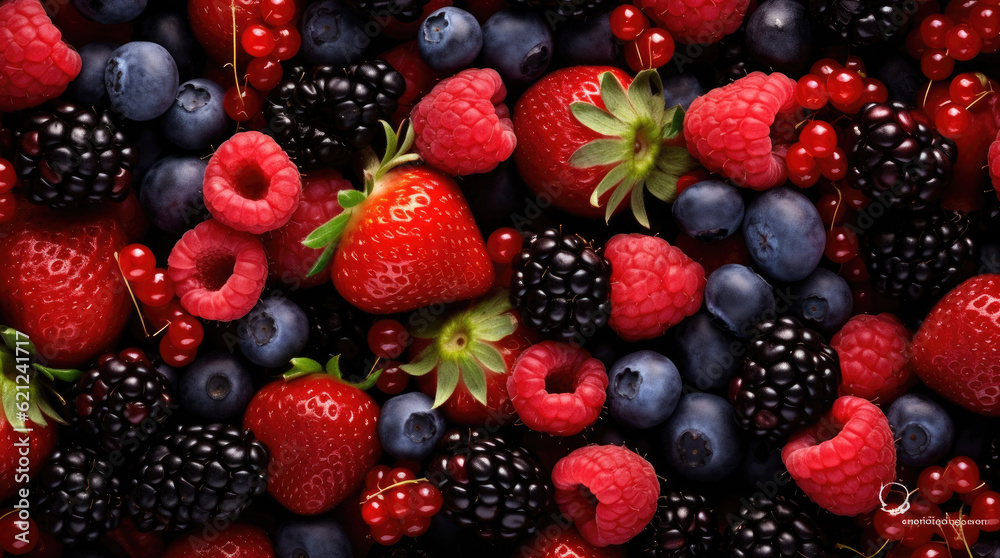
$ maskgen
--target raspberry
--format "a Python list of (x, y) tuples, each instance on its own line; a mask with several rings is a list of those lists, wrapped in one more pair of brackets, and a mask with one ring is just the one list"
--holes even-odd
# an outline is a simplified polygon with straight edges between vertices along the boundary
[(210, 213), (223, 224), (235, 230), (259, 234), (279, 228), (288, 222), (296, 210), (301, 191), (301, 179), (297, 168), (282, 149), (271, 137), (255, 131), (247, 131), (236, 134), (219, 146), (206, 168), (203, 190), (205, 203)]
[(63, 41), (61, 32), (51, 21), (39, 0), (13, 0), (0, 4), (0, 111), (14, 111), (36, 106), (63, 93), (82, 68), (81, 56)]
[(878, 507), (881, 488), (895, 479), (896, 455), (894, 440), (888, 421), (880, 409), (864, 399), (848, 396), (838, 398), (831, 410), (820, 422), (793, 435), (782, 449), (782, 459), (787, 469), (800, 488), (818, 505), (835, 514), (849, 516), (868, 512)]
[(651, 520), (656, 511), (660, 488), (655, 471), (651, 464), (635, 453), (621, 446), (609, 445), (592, 445), (577, 449), (556, 463), (551, 475), (556, 492), (555, 498), (561, 513), (573, 522), (582, 536), (593, 545), (600, 547), (625, 543), (640, 533)]
[(311, 172), (303, 178), (302, 192), (296, 209), (288, 223), (281, 227), (265, 234), (262, 239), (268, 255), (270, 277), (293, 287), (307, 287), (316, 286), (329, 281), (329, 274), (319, 273), (310, 277), (305, 277), (321, 254), (323, 250), (308, 248), (301, 242), (315, 229), (341, 213), (342, 208), (338, 202), (338, 192), (353, 188), (350, 182), (342, 178), (339, 172), (334, 170), (320, 170)]
[(988, 162), (989, 174), (993, 186), (996, 191), (996, 195), (1000, 198), (1000, 133), (998, 133), (997, 137), (991, 144), (988, 151)]
[(711, 44), (734, 32), (740, 27), (749, 4), (749, 0), (638, 0), (637, 5), (658, 25), (668, 30), (677, 42), (687, 44)]
[(784, 156), (788, 145), (796, 140), (796, 103), (794, 93), (796, 82), (780, 73), (767, 74), (754, 72), (725, 86), (714, 89), (694, 100), (684, 118), (684, 134), (688, 149), (709, 171), (720, 172), (737, 185), (762, 190), (783, 184), (788, 176)]
[(614, 235), (605, 245), (604, 255), (611, 263), (611, 313), (609, 324), (623, 340), (632, 341), (656, 338), (686, 317), (695, 313), (701, 307), (706, 280), (703, 267), (661, 238), (634, 233)]
[(531, 429), (555, 435), (567, 436), (579, 433), (597, 420), (605, 400), (608, 381), (604, 365), (583, 349), (551, 341), (545, 341), (527, 349), (519, 356), (507, 381), (507, 389), (513, 406), (524, 423)]
[(168, 258), (168, 276), (175, 284), (175, 290), (183, 308), (194, 316), (209, 320), (231, 321), (247, 314), (258, 301), (267, 277), (267, 256), (259, 240), (249, 234), (232, 230), (218, 221), (209, 219), (185, 233), (174, 246)]
[(491, 69), (468, 69), (438, 83), (412, 110), (413, 125), (417, 134), (416, 147), (427, 162), (445, 172), (454, 175), (466, 175), (491, 171), (501, 162), (510, 157), (517, 145), (508, 107), (502, 103), (506, 95), (506, 89), (498, 73)]
[(872, 400), (884, 405), (889, 403), (905, 391), (912, 377), (911, 367), (908, 362), (910, 334), (895, 315), (884, 313), (876, 316), (864, 314), (853, 316), (831, 340), (831, 345), (837, 352), (841, 363), (842, 380), (839, 390), (840, 396), (849, 395)]

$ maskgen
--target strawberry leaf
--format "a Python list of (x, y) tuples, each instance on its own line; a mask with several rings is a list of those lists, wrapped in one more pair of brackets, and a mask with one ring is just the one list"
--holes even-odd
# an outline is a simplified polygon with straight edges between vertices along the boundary
[(628, 173), (629, 169), (627, 163), (622, 163), (607, 173), (591, 195), (590, 204), (594, 207), (600, 207), (600, 198), (623, 180)]
[(603, 135), (617, 137), (621, 136), (628, 132), (629, 128), (625, 123), (595, 105), (588, 103), (579, 101), (571, 104), (570, 107), (571, 112), (580, 123), (593, 131)]
[(412, 376), (422, 376), (432, 371), (438, 365), (439, 357), (437, 354), (436, 346), (433, 344), (425, 348), (417, 358), (413, 361), (400, 367), (403, 371)]
[(331, 243), (325, 247), (319, 258), (317, 260), (307, 274), (307, 277), (311, 277), (319, 273), (325, 269), (334, 255), (336, 244)]
[(631, 189), (631, 200), (630, 204), (636, 219), (642, 226), (648, 229), (651, 226), (646, 212), (644, 201), (644, 189), (633, 185)]
[(342, 208), (347, 209), (358, 205), (363, 202), (366, 198), (365, 194), (359, 191), (351, 189), (346, 190), (341, 190), (338, 194), (338, 202)]
[(474, 343), (469, 347), (474, 357), (485, 369), (495, 373), (505, 373), (505, 362), (500, 352), (495, 348), (485, 343)]
[(306, 247), (316, 249), (324, 247), (330, 244), (335, 244), (339, 239), (345, 228), (351, 213), (349, 210), (341, 213), (316, 229), (311, 232), (302, 242)]
[(620, 139), (598, 139), (583, 145), (572, 154), (569, 160), (570, 165), (577, 168), (586, 168), (617, 163), (626, 159), (632, 149)]
[(485, 373), (482, 366), (472, 358), (464, 355), (459, 364), (461, 372), (462, 380), (472, 396), (479, 402), (484, 405), (487, 403), (487, 389)]
[(675, 137), (679, 134), (682, 129), (685, 112), (683, 108), (679, 105), (676, 105), (668, 110), (663, 119), (665, 126), (663, 130), (663, 136), (668, 139)]
[(620, 120), (626, 122), (635, 120), (638, 116), (630, 101), (628, 96), (615, 75), (611, 72), (605, 72), (600, 76), (601, 92), (601, 98), (609, 112)]
[(448, 400), (454, 392), (458, 384), (460, 373), (457, 363), (448, 361), (442, 361), (438, 367), (437, 380), (437, 386), (434, 403), (431, 408), (436, 408)]

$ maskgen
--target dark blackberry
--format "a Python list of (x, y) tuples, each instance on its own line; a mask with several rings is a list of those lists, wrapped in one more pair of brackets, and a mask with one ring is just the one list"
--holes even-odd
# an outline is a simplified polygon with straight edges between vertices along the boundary
[(941, 136), (926, 118), (902, 102), (870, 103), (864, 106), (849, 131), (847, 140), (849, 167), (847, 178), (848, 184), (889, 206), (917, 210), (925, 209), (936, 202), (951, 179), (957, 150), (954, 142)]
[(823, 558), (828, 551), (825, 535), (815, 517), (803, 509), (796, 500), (780, 496), (771, 497), (758, 493), (744, 501), (737, 515), (731, 520), (724, 537), (724, 556), (732, 558)]
[[(864, 47), (882, 43), (903, 35), (910, 18), (916, 10), (916, 3), (911, 4), (897, 0), (811, 0), (810, 6), (813, 17), (821, 26), (852, 46)], [(913, 5), (913, 10), (906, 9)]]
[(412, 22), (418, 20), (429, 0), (347, 0), (347, 5), (358, 14), (367, 17), (374, 17), (382, 19), (393, 18), (402, 22)]
[(134, 455), (144, 450), (169, 418), (171, 396), (169, 387), (165, 379), (149, 361), (140, 349), (127, 349), (118, 354), (108, 352), (99, 358), (96, 366), (83, 374), (75, 387), (72, 408), (71, 423), (84, 439), (94, 440), (105, 452), (121, 452), (126, 455)]
[(401, 541), (391, 546), (384, 546), (380, 544), (374, 544), (367, 554), (367, 558), (435, 558), (436, 555), (427, 550), (420, 540), (409, 537), (404, 537)]
[(109, 111), (80, 106), (67, 102), (57, 102), (43, 109), (28, 114), (18, 130), (15, 142), (16, 154), (13, 162), (26, 196), (30, 202), (60, 208), (94, 203), (107, 199), (120, 202), (128, 195), (132, 181), (132, 170), (138, 162), (138, 153), (125, 131), (122, 123)]
[(877, 221), (866, 235), (864, 255), (874, 290), (904, 301), (934, 301), (959, 282), (962, 267), (976, 258), (977, 246), (969, 219), (963, 213), (935, 208), (927, 212), (917, 213), (899, 210), (889, 211)]
[(40, 522), (53, 537), (64, 544), (73, 544), (95, 541), (108, 532), (118, 527), (121, 519), (121, 488), (112, 463), (97, 454), (93, 449), (75, 445), (56, 451), (42, 467), (38, 475), (37, 507), (40, 511)]
[(472, 529), (479, 538), (495, 541), (513, 541), (535, 530), (549, 501), (550, 490), (546, 476), (525, 448), (510, 445), (500, 436), (490, 436), (483, 431), (454, 429), (446, 433), (438, 445), (439, 453), (431, 460), (426, 476), (442, 491), (443, 501), (442, 513), (460, 527)]
[(981, 455), (977, 461), (983, 480), (994, 487), (1000, 487), (1000, 433), (990, 437), (985, 441)]
[(144, 531), (180, 530), (210, 521), (223, 523), (235, 520), (255, 496), (263, 494), (267, 487), (269, 452), (265, 445), (255, 439), (252, 433), (223, 424), (181, 426), (154, 445), (139, 460), (128, 489), (128, 510), (136, 526)]
[(524, 236), (523, 250), (513, 263), (510, 297), (512, 303), (519, 311), (523, 322), (543, 334), (582, 344), (583, 340), (592, 336), (607, 323), (611, 311), (609, 282), (611, 267), (610, 262), (598, 254), (590, 244), (578, 235), (562, 233), (555, 229), (547, 229), (539, 234), (531, 233)]
[(718, 549), (720, 538), (715, 510), (707, 504), (704, 496), (689, 492), (673, 491), (660, 496), (657, 511), (650, 523), (640, 535), (630, 543), (633, 555), (645, 558), (694, 558), (718, 556)]
[(325, 364), (332, 356), (340, 355), (339, 364), (345, 377), (366, 376), (376, 360), (367, 342), (368, 332), (376, 317), (354, 307), (344, 300), (333, 288), (321, 287), (301, 291), (292, 296), (309, 318), (310, 329), (308, 342), (304, 351), (305, 355)]
[(735, 409), (737, 422), (755, 436), (774, 442), (781, 441), (798, 428), (815, 422), (830, 409), (837, 395), (840, 378), (840, 368), (838, 355), (824, 340), (821, 335), (803, 326), (794, 317), (785, 317), (758, 323), (756, 334), (749, 343), (741, 367), (731, 382), (729, 395)]
[(351, 154), (368, 146), (382, 130), (379, 120), (387, 120), (396, 109), (398, 100), (405, 90), (405, 79), (384, 60), (377, 59), (353, 65), (346, 69), (323, 65), (308, 70), (301, 66), (291, 69), (287, 77), (269, 96), (263, 110), (271, 134), (300, 168), (337, 167), (347, 162)]
[(511, 8), (534, 11), (543, 15), (549, 24), (554, 26), (569, 20), (585, 20), (604, 13), (612, 11), (616, 7), (624, 2), (620, 0), (510, 0)]

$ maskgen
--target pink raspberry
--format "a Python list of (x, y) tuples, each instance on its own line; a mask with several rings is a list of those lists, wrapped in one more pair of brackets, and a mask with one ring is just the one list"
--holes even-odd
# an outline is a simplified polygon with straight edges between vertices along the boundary
[(243, 317), (253, 308), (262, 293), (267, 277), (267, 256), (259, 240), (250, 234), (232, 230), (216, 220), (208, 219), (185, 233), (174, 246), (168, 258), (168, 276), (175, 284), (175, 291), (183, 308), (192, 315), (209, 320), (230, 321)]
[(14, 111), (36, 106), (62, 94), (70, 82), (81, 72), (82, 62), (80, 55), (63, 41), (61, 31), (53, 24), (38, 0), (12, 0), (0, 3), (0, 111)]
[(545, 341), (527, 349), (519, 356), (507, 381), (507, 390), (514, 408), (525, 425), (534, 430), (554, 435), (567, 436), (579, 433), (597, 420), (606, 398), (606, 391), (609, 381), (603, 363), (583, 349), (551, 341)]
[(416, 148), (428, 163), (451, 175), (465, 175), (488, 172), (513, 154), (516, 142), (509, 110), (503, 103), (506, 93), (506, 89), (498, 73), (491, 69), (467, 69), (438, 83), (412, 110), (412, 123), (417, 134)]
[(296, 209), (288, 223), (277, 229), (266, 233), (262, 238), (269, 260), (269, 273), (272, 278), (293, 287), (307, 287), (316, 286), (329, 281), (329, 274), (320, 273), (307, 278), (306, 276), (321, 254), (323, 250), (308, 248), (301, 243), (314, 230), (342, 212), (342, 208), (338, 202), (338, 192), (354, 188), (337, 170), (317, 170), (303, 176), (302, 192)]
[(991, 182), (995, 190), (995, 194), (1000, 198), (1000, 133), (998, 133), (997, 137), (991, 144), (988, 151), (988, 166)]
[(789, 144), (797, 140), (796, 119), (797, 104), (794, 94), (796, 82), (781, 73), (765, 74), (761, 72), (754, 72), (723, 87), (716, 88), (694, 100), (684, 118), (684, 134), (689, 152), (699, 160), (709, 171), (721, 173), (738, 185), (760, 190), (783, 184), (788, 176), (784, 157)]
[(279, 228), (290, 220), (297, 207), (301, 191), (301, 180), (297, 167), (283, 150), (271, 137), (256, 131), (247, 131), (236, 134), (219, 146), (207, 165), (203, 188), (205, 204), (211, 214), (223, 224), (235, 230), (259, 234)]
[(688, 316), (694, 314), (701, 306), (706, 282), (704, 270), (701, 265), (661, 238), (635, 233), (615, 235), (604, 246), (604, 255), (611, 263), (611, 312), (609, 324), (623, 340), (632, 341), (656, 338)]
[(909, 346), (911, 334), (895, 315), (884, 313), (876, 316), (864, 314), (853, 316), (831, 340), (831, 347), (837, 351), (841, 366), (842, 380), (838, 390), (840, 395), (851, 395), (887, 405), (904, 392), (909, 386), (913, 377), (909, 361)]
[(818, 505), (835, 514), (849, 516), (868, 512), (878, 507), (881, 488), (896, 478), (896, 448), (888, 421), (880, 409), (865, 399), (849, 396), (837, 398), (832, 408), (819, 422), (792, 436), (781, 450), (782, 459), (787, 469), (800, 488)]
[(685, 44), (709, 44), (717, 42), (727, 35), (736, 31), (742, 23), (749, 4), (749, 0), (639, 0), (635, 3), (659, 26), (668, 30), (677, 42)]
[(660, 489), (655, 470), (650, 463), (635, 453), (621, 446), (609, 445), (590, 445), (575, 450), (558, 462), (552, 470), (552, 480), (556, 490), (555, 499), (562, 514), (573, 522), (582, 536), (591, 544), (600, 547), (625, 543), (641, 532), (652, 519), (656, 511)]

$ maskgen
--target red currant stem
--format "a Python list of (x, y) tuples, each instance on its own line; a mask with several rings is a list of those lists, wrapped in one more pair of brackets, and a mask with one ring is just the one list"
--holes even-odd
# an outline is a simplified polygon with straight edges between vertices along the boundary
[(866, 556), (861, 552), (847, 545), (840, 543), (835, 544), (835, 548), (840, 549), (845, 549), (850, 551), (864, 558), (873, 558), (881, 553), (882, 550), (889, 544), (890, 540), (885, 540), (882, 546), (870, 556)]
[(964, 509), (964, 503), (960, 508), (958, 512), (958, 518), (959, 522), (958, 528), (960, 533), (961, 539), (970, 558), (975, 558), (972, 554), (964, 531), (965, 531), (964, 524), (961, 524), (962, 518), (963, 518), (962, 513)]
[(237, 68), (238, 49), (237, 46), (237, 24), (236, 15), (237, 9), (235, 0), (230, 0), (231, 2), (232, 23), (233, 41), (233, 60), (232, 65), (234, 73), (234, 85), (237, 90), (238, 96), (245, 110), (245, 102), (243, 94), (239, 89), (239, 78)]
[(993, 92), (991, 88), (990, 90), (982, 92), (976, 96), (966, 108), (966, 110), (969, 110), (981, 100), (986, 97)]
[(417, 479), (412, 479), (401, 481), (397, 481), (393, 484), (380, 489), (376, 492), (367, 496), (364, 500), (358, 503), (363, 504), (382, 493), (398, 486), (423, 482), (430, 482), (428, 478), (424, 477)]
[(134, 306), (136, 309), (144, 335), (148, 339), (156, 335), (150, 335), (139, 303), (131, 287), (130, 283), (126, 277), (124, 271), (121, 267), (119, 253), (116, 251), (114, 255), (117, 265)]

